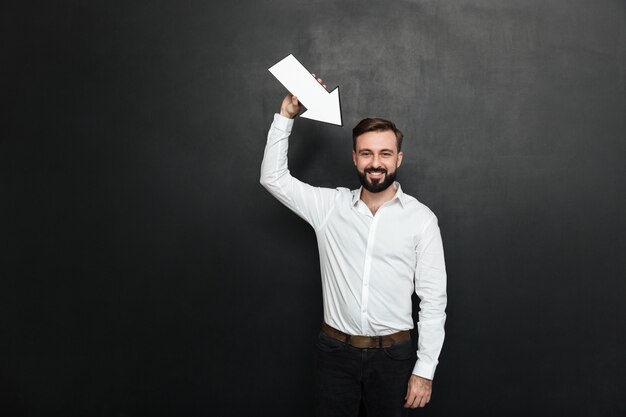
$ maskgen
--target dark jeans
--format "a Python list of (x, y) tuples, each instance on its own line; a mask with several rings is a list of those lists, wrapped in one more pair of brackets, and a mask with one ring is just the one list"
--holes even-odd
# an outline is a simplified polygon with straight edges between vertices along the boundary
[(359, 349), (332, 338), (321, 332), (318, 337), (316, 373), (316, 417), (358, 417), (361, 400), (365, 408), (366, 417), (383, 417), (408, 416), (408, 409), (403, 408), (408, 382), (416, 360), (416, 353), (410, 341), (402, 342), (388, 348), (370, 349)]

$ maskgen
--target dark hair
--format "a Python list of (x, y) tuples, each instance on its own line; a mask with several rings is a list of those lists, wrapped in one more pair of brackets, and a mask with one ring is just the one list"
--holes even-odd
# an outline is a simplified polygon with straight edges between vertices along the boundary
[(356, 141), (359, 135), (369, 132), (376, 132), (391, 131), (395, 134), (398, 153), (400, 152), (403, 138), (403, 133), (396, 127), (394, 123), (388, 120), (380, 118), (367, 118), (360, 121), (353, 129), (353, 149), (356, 150)]

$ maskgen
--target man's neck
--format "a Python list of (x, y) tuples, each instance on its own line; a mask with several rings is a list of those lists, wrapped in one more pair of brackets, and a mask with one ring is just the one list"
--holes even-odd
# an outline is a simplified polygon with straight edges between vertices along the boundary
[(395, 184), (392, 184), (385, 190), (378, 193), (373, 193), (362, 187), (360, 199), (364, 202), (374, 215), (380, 207), (385, 203), (393, 199), (397, 191)]

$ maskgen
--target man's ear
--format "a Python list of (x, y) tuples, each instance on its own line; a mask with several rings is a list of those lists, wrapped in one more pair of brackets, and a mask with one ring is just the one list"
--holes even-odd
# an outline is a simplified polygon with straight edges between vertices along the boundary
[(353, 161), (355, 166), (357, 166), (356, 152), (353, 149), (352, 153)]
[(403, 157), (403, 153), (401, 152), (399, 152), (398, 155), (397, 167), (395, 168), (399, 168), (402, 162)]

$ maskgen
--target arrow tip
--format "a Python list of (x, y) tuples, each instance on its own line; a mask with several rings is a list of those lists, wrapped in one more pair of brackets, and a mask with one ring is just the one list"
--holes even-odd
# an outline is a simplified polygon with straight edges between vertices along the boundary
[(338, 86), (328, 94), (327, 94), (322, 102), (314, 107), (308, 109), (299, 116), (301, 117), (311, 119), (339, 126), (343, 126), (339, 88)]

